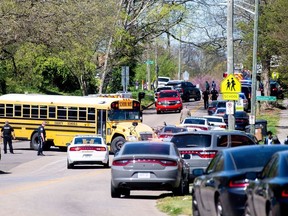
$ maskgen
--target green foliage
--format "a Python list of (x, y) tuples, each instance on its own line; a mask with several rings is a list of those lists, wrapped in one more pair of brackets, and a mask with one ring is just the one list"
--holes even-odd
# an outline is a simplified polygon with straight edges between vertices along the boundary
[(157, 208), (161, 211), (171, 216), (176, 216), (183, 215), (190, 216), (192, 215), (192, 211), (191, 207), (192, 203), (192, 197), (191, 195), (189, 196), (170, 197), (166, 197), (157, 201)]

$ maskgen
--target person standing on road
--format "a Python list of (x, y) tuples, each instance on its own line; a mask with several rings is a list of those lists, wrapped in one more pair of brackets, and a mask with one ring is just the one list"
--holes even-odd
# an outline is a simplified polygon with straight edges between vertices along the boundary
[(213, 79), (211, 86), (213, 90), (213, 88), (216, 89), (216, 84)]
[(43, 153), (43, 146), (46, 138), (46, 134), (45, 127), (46, 123), (44, 120), (40, 126), (39, 125), (38, 132), (38, 141), (39, 145), (38, 147), (38, 151), (37, 155), (40, 156), (46, 156)]
[(209, 105), (209, 97), (210, 93), (209, 90), (205, 90), (203, 93), (204, 107), (204, 109), (207, 109)]
[(209, 91), (210, 87), (210, 85), (207, 80), (205, 86), (206, 87), (206, 91)]
[(214, 88), (212, 88), (211, 93), (211, 97), (212, 101), (215, 100), (217, 100), (218, 96), (218, 91)]
[(180, 122), (181, 124), (183, 120), (188, 117), (191, 116), (191, 113), (186, 104), (181, 111), (180, 116)]
[(264, 144), (270, 145), (273, 144), (280, 144), (280, 142), (277, 136), (275, 135), (274, 137), (273, 134), (271, 131), (268, 131), (267, 134), (267, 136), (264, 141)]
[(12, 143), (12, 138), (15, 139), (15, 135), (13, 127), (8, 124), (10, 123), (6, 120), (4, 125), (1, 130), (1, 137), (3, 138), (4, 148), (4, 154), (7, 154), (7, 144), (8, 142), (10, 153), (13, 154), (14, 154)]

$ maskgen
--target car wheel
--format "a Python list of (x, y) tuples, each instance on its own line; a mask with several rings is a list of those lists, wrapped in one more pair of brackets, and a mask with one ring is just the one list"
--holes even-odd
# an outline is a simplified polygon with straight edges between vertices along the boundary
[(185, 185), (185, 181), (184, 183), (183, 179), (181, 179), (178, 187), (173, 190), (174, 197), (175, 196), (183, 196), (184, 195)]
[(30, 143), (30, 148), (36, 150), (37, 151), (39, 146), (38, 139), (38, 132), (36, 132), (32, 135)]
[(68, 159), (67, 161), (67, 169), (73, 169), (74, 168), (74, 164), (73, 163), (69, 163)]
[(223, 211), (223, 206), (221, 201), (219, 197), (217, 200), (216, 207), (216, 215), (219, 216), (226, 216)]
[(157, 110), (157, 114), (160, 114), (162, 112), (159, 110)]
[(192, 195), (192, 215), (195, 216), (200, 216), (199, 209), (198, 208), (198, 204), (196, 199), (194, 195), (194, 192)]
[(111, 197), (114, 198), (120, 198), (121, 196), (120, 189), (114, 187), (111, 181)]
[(119, 136), (115, 138), (114, 138), (111, 144), (111, 147), (114, 154), (115, 152), (120, 150), (120, 149), (126, 141), (124, 138), (125, 137)]
[(104, 164), (104, 168), (109, 168), (110, 167), (109, 164), (109, 159), (106, 164), (105, 162)]
[(247, 202), (245, 205), (244, 214), (244, 216), (251, 216), (251, 213), (250, 208)]

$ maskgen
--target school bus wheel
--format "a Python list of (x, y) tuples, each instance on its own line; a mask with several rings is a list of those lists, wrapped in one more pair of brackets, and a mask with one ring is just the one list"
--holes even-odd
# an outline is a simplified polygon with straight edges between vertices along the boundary
[(38, 150), (38, 145), (39, 147), (38, 140), (38, 132), (34, 132), (31, 137), (30, 142), (30, 147), (31, 149)]
[(124, 138), (125, 137), (119, 136), (116, 137), (116, 139), (115, 137), (111, 143), (112, 152), (115, 153), (115, 152), (120, 150), (120, 149), (126, 141)]

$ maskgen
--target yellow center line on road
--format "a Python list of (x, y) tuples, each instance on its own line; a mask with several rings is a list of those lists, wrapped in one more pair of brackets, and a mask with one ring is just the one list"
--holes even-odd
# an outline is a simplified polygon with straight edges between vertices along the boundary
[(190, 109), (191, 116), (194, 112), (195, 113), (202, 107), (204, 106), (200, 103), (198, 103), (196, 106), (193, 106), (193, 109)]
[(1, 189), (0, 197), (3, 195), (7, 195), (11, 194), (25, 191), (30, 190), (41, 187), (50, 185), (52, 184), (61, 183), (67, 180), (71, 181), (71, 180), (75, 179), (79, 180), (79, 178), (82, 178), (90, 176), (95, 176), (101, 174), (102, 174), (108, 171), (110, 172), (110, 169), (106, 169), (102, 170), (97, 170), (96, 173), (94, 169), (93, 172), (81, 173), (76, 174), (71, 176), (71, 175), (59, 178), (52, 179), (36, 182), (31, 182), (24, 185), (14, 186), (16, 185), (11, 186), (14, 188)]

